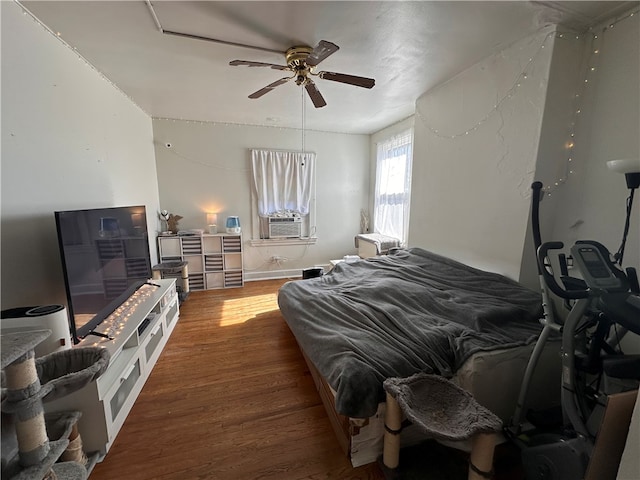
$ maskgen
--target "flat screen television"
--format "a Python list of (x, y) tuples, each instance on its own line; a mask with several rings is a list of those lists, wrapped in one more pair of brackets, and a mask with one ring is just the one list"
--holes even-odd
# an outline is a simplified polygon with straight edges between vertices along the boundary
[(75, 343), (89, 334), (120, 305), (151, 277), (151, 270), (149, 244), (145, 206), (127, 206), (121, 207), (54, 212), (67, 295), (70, 330), (71, 335)]

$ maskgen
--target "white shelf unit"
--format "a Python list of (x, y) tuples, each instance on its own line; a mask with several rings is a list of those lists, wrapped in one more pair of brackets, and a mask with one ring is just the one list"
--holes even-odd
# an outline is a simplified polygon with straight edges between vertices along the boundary
[(184, 261), (188, 262), (189, 287), (190, 291), (242, 287), (244, 283), (242, 248), (242, 235), (226, 234), (203, 234), (205, 235), (182, 236), (158, 236), (160, 262), (177, 261)]
[[(117, 319), (117, 332), (112, 340), (89, 335), (74, 348), (85, 346), (100, 346), (109, 350), (111, 358), (108, 368), (98, 379), (70, 395), (47, 404), (45, 409), (49, 412), (56, 412), (74, 409), (82, 412), (82, 416), (78, 424), (85, 452), (98, 452), (100, 460), (106, 455), (127, 417), (160, 355), (177, 322), (179, 315), (179, 305), (175, 279), (160, 279), (152, 282), (160, 287), (144, 285), (146, 290), (136, 302), (136, 292), (124, 305), (134, 300), (135, 306), (126, 320)], [(104, 334), (108, 329), (100, 324), (95, 330)]]

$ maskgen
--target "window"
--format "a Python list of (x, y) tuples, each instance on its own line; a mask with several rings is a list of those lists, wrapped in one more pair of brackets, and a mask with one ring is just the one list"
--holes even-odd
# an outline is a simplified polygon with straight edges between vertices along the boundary
[[(254, 238), (267, 239), (293, 237), (308, 237), (310, 229), (314, 199), (315, 153), (305, 152), (262, 150), (252, 149), (251, 156), (254, 188), (252, 190), (254, 205), (257, 209), (257, 216), (254, 231)], [(296, 219), (295, 223), (282, 223), (270, 225), (269, 218), (274, 216)]]
[(411, 178), (412, 152), (412, 140), (413, 130), (410, 129), (377, 144), (377, 155), (373, 226), (374, 232), (400, 239), (402, 245), (406, 245), (408, 234)]

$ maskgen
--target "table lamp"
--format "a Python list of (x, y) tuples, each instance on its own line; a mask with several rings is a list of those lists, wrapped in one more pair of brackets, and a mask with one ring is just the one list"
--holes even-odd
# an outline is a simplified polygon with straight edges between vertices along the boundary
[(215, 213), (207, 213), (207, 220), (208, 230), (210, 234), (216, 234), (217, 232), (217, 214)]

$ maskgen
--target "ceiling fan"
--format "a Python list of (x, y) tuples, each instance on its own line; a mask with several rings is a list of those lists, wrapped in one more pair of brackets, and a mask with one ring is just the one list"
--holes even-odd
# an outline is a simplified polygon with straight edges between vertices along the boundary
[(151, 0), (144, 0), (159, 31), (163, 34), (217, 43), (232, 46), (285, 54), (286, 65), (282, 65), (244, 60), (234, 60), (229, 63), (233, 66), (268, 67), (278, 70), (289, 71), (292, 75), (278, 80), (249, 95), (251, 99), (259, 98), (277, 87), (294, 79), (297, 85), (304, 86), (315, 107), (318, 108), (326, 106), (326, 102), (310, 76), (316, 76), (322, 79), (338, 82), (370, 89), (375, 85), (375, 79), (339, 73), (323, 71), (316, 73), (315, 69), (319, 63), (337, 51), (339, 47), (333, 43), (322, 39), (314, 49), (308, 46), (295, 46), (290, 48), (285, 52), (264, 47), (251, 45), (182, 32), (173, 31), (163, 28), (153, 6)]
[(323, 79), (347, 84), (370, 89), (375, 85), (375, 79), (326, 71), (314, 72), (319, 63), (337, 51), (339, 47), (331, 42), (321, 40), (315, 48), (304, 46), (295, 46), (288, 49), (285, 53), (286, 65), (282, 65), (244, 60), (234, 60), (229, 63), (233, 66), (264, 67), (291, 72), (292, 76), (284, 77), (272, 83), (249, 95), (249, 99), (257, 99), (281, 85), (294, 79), (296, 84), (305, 88), (311, 100), (316, 108), (324, 107), (326, 103), (311, 76), (315, 76)]

